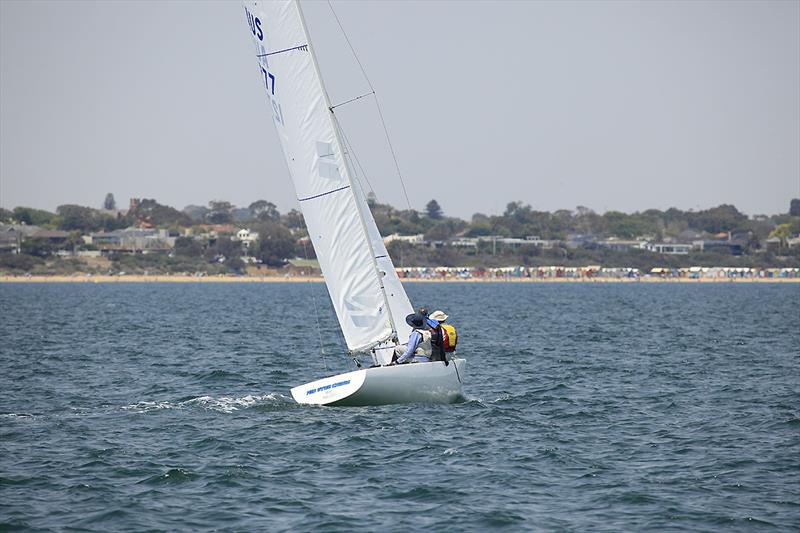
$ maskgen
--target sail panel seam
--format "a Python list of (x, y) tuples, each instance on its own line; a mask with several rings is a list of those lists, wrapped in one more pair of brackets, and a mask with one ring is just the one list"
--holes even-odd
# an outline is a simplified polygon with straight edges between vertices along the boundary
[(258, 58), (261, 58), (278, 54), (296, 50), (304, 51), (308, 51), (308, 44), (303, 44), (297, 46), (284, 49), (267, 53), (257, 55)]
[(304, 198), (299, 198), (298, 201), (303, 202), (314, 199), (329, 195), (346, 189), (350, 188), (350, 184), (337, 189)]

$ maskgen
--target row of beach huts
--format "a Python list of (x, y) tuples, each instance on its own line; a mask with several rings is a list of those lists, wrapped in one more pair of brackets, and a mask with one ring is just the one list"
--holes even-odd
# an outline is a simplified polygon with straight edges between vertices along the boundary
[(485, 268), (477, 267), (411, 267), (397, 268), (398, 275), (403, 279), (472, 279), (532, 278), (545, 279), (559, 278), (576, 279), (636, 279), (641, 278), (726, 279), (769, 279), (800, 278), (800, 268), (701, 267), (697, 266), (692, 267), (672, 268), (657, 267), (645, 272), (636, 268), (589, 266), (581, 267), (547, 266), (531, 267), (513, 266), (511, 267)]

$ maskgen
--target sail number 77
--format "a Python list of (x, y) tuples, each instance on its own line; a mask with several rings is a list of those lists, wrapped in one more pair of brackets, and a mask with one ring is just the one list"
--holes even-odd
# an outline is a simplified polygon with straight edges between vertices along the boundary
[(280, 105), (275, 98), (275, 85), (276, 79), (274, 75), (262, 67), (260, 69), (263, 77), (268, 97), (272, 105), (273, 115), (274, 120), (279, 124), (284, 125), (282, 110)]

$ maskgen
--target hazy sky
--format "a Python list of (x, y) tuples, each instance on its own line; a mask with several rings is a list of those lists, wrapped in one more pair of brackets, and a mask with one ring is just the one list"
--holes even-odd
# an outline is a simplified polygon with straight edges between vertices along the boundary
[[(379, 95), (413, 206), (420, 209), (434, 197), (448, 214), (469, 218), (474, 212), (500, 213), (509, 201), (520, 200), (544, 211), (586, 205), (598, 211), (677, 207), (698, 209), (731, 202), (749, 214), (787, 212), (790, 198), (800, 196), (800, 2), (455, 2), (334, 2), (334, 6)], [(244, 206), (260, 197), (275, 202), (283, 213), (297, 204), (267, 105), (244, 11), (238, 2), (0, 2), (0, 205), (7, 208), (22, 205), (50, 209), (67, 202), (99, 207), (108, 191), (124, 206), (130, 197), (148, 197), (179, 208), (220, 198)], [(405, 203), (372, 101), (366, 98), (336, 110), (380, 200), (402, 208)], [(303, 3), (331, 99), (339, 103), (369, 90), (324, 1)]]

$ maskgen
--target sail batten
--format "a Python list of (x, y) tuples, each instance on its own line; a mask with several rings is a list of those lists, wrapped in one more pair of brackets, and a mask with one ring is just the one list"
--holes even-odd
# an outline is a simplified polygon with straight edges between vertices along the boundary
[[(245, 8), (268, 100), (300, 206), (336, 313), (349, 350), (362, 351), (385, 345), (396, 337), (407, 337), (408, 329), (403, 319), (412, 309), (385, 248), (360, 186), (353, 178), (345, 158), (344, 145), (325, 90), (299, 3), (290, 0), (271, 2), (246, 2)], [(375, 355), (379, 362), (384, 363), (389, 359), (380, 354), (391, 350), (378, 350)]]

